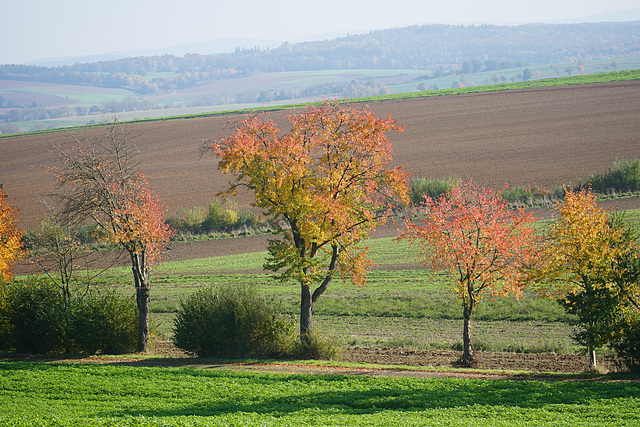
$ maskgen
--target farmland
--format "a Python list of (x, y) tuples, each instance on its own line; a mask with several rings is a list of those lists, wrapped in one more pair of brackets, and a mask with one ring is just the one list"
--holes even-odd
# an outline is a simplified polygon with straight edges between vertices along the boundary
[[(468, 372), (450, 374), (423, 368), (420, 375), (433, 378), (391, 378), (363, 375), (362, 365), (350, 365), (340, 375), (298, 374), (239, 372), (215, 361), (204, 361), (203, 369), (148, 366), (160, 363), (155, 358), (99, 358), (108, 367), (93, 364), (0, 362), (1, 423), (8, 425), (230, 425), (241, 424), (290, 425), (400, 425), (425, 423), (455, 425), (632, 425), (640, 407), (638, 383), (631, 381), (527, 381), (511, 372)], [(443, 177), (455, 174), (495, 188), (534, 184), (548, 187), (584, 179), (588, 174), (605, 172), (616, 159), (638, 157), (640, 122), (640, 82), (632, 81), (369, 103), (374, 112), (397, 119), (407, 130), (393, 137), (395, 161), (415, 176)], [(315, 321), (320, 332), (335, 336), (346, 349), (344, 361), (420, 365), (431, 352), (449, 370), (461, 332), (460, 310), (444, 276), (431, 274), (415, 262), (415, 249), (396, 243), (397, 223), (377, 231), (371, 243), (372, 258), (377, 264), (365, 289), (335, 282), (317, 306)], [(277, 284), (261, 270), (267, 236), (258, 235), (234, 238), (175, 243), (164, 263), (158, 266), (152, 288), (152, 309), (159, 338), (170, 338), (171, 321), (180, 299), (202, 285), (213, 283), (253, 283), (282, 303), (285, 312), (294, 313), (298, 289), (294, 284)], [(586, 368), (587, 356), (575, 356), (566, 315), (558, 306), (529, 294), (522, 302), (509, 299), (483, 302), (476, 316), (474, 342), (486, 355), (485, 368), (547, 371), (580, 372)], [(217, 137), (231, 117), (213, 117), (129, 124), (127, 128), (141, 149), (142, 169), (148, 173), (153, 187), (167, 201), (171, 214), (179, 207), (206, 206), (228, 181), (217, 172), (214, 158), (198, 155), (202, 140)], [(65, 143), (70, 135), (54, 133), (0, 139), (0, 181), (20, 209), (20, 219), (26, 228), (35, 229), (45, 213), (36, 196), (53, 189), (53, 182), (34, 165), (52, 163), (47, 150), (52, 142)], [(105, 280), (132, 294), (124, 267)], [(633, 197), (607, 202), (626, 210), (640, 209), (640, 198)], [(554, 213), (546, 208), (536, 210), (537, 217), (548, 218)], [(240, 193), (239, 205), (248, 206), (252, 198)], [(273, 112), (273, 118), (282, 122), (285, 112)], [(500, 355), (503, 364), (492, 365), (494, 354)], [(282, 369), (296, 372), (295, 363)], [(494, 381), (470, 378), (477, 375)]]
[[(368, 107), (383, 117), (389, 114), (405, 127), (405, 132), (391, 136), (395, 151), (394, 160), (414, 176), (441, 177), (456, 175), (496, 188), (534, 184), (549, 188), (562, 183), (578, 182), (589, 174), (606, 172), (616, 159), (637, 157), (640, 131), (640, 81), (628, 81), (425, 98), (371, 102)], [(460, 313), (446, 283), (436, 286), (408, 250), (392, 242), (399, 226), (393, 223), (373, 233), (372, 251), (379, 268), (371, 273), (368, 288), (362, 289), (336, 283), (317, 306), (317, 327), (327, 332), (354, 331), (339, 337), (344, 344), (369, 347), (408, 346), (417, 349), (451, 349), (457, 343)], [(153, 189), (166, 200), (171, 215), (180, 207), (205, 206), (227, 185), (228, 178), (216, 172), (216, 160), (210, 155), (200, 156), (201, 141), (218, 137), (233, 116), (212, 116), (128, 124), (127, 129), (141, 150), (142, 169), (148, 174)], [(164, 340), (171, 336), (171, 322), (180, 298), (204, 284), (229, 282), (258, 284), (266, 292), (289, 304), (288, 312), (295, 313), (296, 290), (294, 285), (277, 285), (261, 270), (268, 236), (255, 235), (238, 238), (175, 243), (157, 272), (153, 293), (152, 312), (160, 324), (159, 333)], [(522, 315), (540, 299), (528, 298), (520, 303), (503, 303), (499, 309), (487, 304), (484, 318), (481, 305), (476, 330), (477, 342), (485, 351), (574, 351), (569, 328), (559, 307), (533, 307), (531, 314)], [(37, 197), (53, 189), (51, 178), (34, 165), (51, 164), (53, 160), (47, 151), (51, 143), (64, 144), (72, 137), (63, 132), (1, 138), (0, 181), (20, 211), (20, 222), (28, 229), (35, 229), (46, 212)], [(406, 334), (374, 332), (353, 326), (377, 323), (379, 331), (394, 329), (393, 318), (406, 319)], [(626, 210), (640, 208), (640, 198), (634, 197), (607, 202)], [(432, 314), (427, 309), (430, 301), (448, 301), (447, 308)], [(499, 343), (495, 340), (494, 327), (512, 333)], [(239, 207), (249, 207), (250, 194), (241, 193), (237, 199)], [(519, 318), (518, 329), (498, 324), (512, 317)], [(551, 217), (553, 212), (544, 208), (536, 210), (538, 217)], [(564, 331), (543, 338), (532, 331)], [(124, 268), (121, 282), (128, 293), (128, 270)], [(275, 120), (282, 121), (287, 112), (279, 111), (270, 114)], [(442, 324), (427, 326), (425, 320), (436, 317)], [(434, 329), (448, 332), (430, 337)], [(86, 131), (98, 136), (100, 128)], [(27, 273), (24, 265), (17, 272)], [(522, 337), (538, 337), (523, 341)]]
[(234, 372), (223, 369), (198, 369), (118, 366), (0, 363), (0, 404), (3, 408), (0, 423), (9, 426), (55, 425), (76, 426), (143, 426), (300, 425), (528, 425), (630, 425), (635, 422), (640, 404), (640, 384), (633, 382), (521, 381), (442, 378), (427, 380), (411, 378), (381, 378), (352, 375), (341, 376), (277, 374)]

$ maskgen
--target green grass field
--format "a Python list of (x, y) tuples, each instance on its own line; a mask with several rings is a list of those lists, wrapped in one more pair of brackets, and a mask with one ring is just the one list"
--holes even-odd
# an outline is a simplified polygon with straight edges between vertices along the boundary
[(509, 426), (518, 425), (553, 426), (615, 426), (636, 425), (640, 408), (640, 382), (611, 382), (444, 379), (387, 378), (363, 376), (339, 376), (242, 373), (219, 369), (46, 364), (45, 363), (0, 363), (0, 426), (199, 426), (274, 425), (283, 426), (438, 425)]

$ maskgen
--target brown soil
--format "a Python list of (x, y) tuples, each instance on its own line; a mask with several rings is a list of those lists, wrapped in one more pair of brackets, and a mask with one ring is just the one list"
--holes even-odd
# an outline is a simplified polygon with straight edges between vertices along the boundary
[[(551, 187), (558, 184), (576, 182), (590, 174), (605, 172), (616, 159), (637, 157), (640, 142), (640, 81), (583, 85), (370, 103), (369, 108), (381, 116), (389, 115), (407, 129), (403, 133), (390, 135), (395, 149), (394, 162), (415, 176), (439, 178), (454, 174), (464, 179), (471, 177), (478, 183), (496, 187), (534, 184)], [(204, 139), (216, 139), (233, 116), (212, 117), (138, 123), (127, 126), (129, 136), (139, 145), (143, 171), (148, 174), (153, 190), (159, 193), (168, 205), (170, 214), (175, 213), (178, 207), (207, 206), (216, 193), (228, 187), (229, 177), (217, 172), (217, 161), (212, 153), (199, 154)], [(0, 182), (20, 210), (20, 221), (27, 230), (37, 227), (45, 213), (38, 196), (53, 189), (53, 178), (43, 173), (39, 165), (52, 165), (56, 158), (49, 152), (52, 143), (64, 145), (72, 141), (67, 131), (40, 135), (17, 136), (0, 140)], [(240, 194), (237, 200), (240, 206), (249, 206), (250, 194)], [(287, 112), (274, 112), (270, 116), (282, 123)], [(104, 134), (104, 130), (90, 130), (90, 136), (94, 139)]]
[[(437, 368), (443, 371), (453, 370), (459, 367), (458, 363), (461, 353), (456, 351), (436, 350), (428, 350), (420, 351), (395, 348), (375, 348), (349, 347), (344, 350), (339, 361), (354, 363), (362, 363), (380, 365), (403, 366)], [(480, 362), (477, 367), (484, 370), (578, 373), (589, 371), (588, 360), (586, 355), (542, 353), (538, 354), (508, 353), (477, 352)], [(173, 359), (174, 364), (178, 363), (189, 364), (197, 361), (178, 349), (169, 342), (161, 342), (154, 345), (152, 353)], [(599, 357), (597, 361), (600, 372), (614, 372), (621, 369), (616, 359)]]

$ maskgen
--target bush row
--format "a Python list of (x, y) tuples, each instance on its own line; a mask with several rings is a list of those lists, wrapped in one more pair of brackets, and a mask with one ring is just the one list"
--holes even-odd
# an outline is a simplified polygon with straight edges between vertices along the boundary
[(66, 300), (59, 286), (41, 280), (30, 279), (24, 282), (0, 283), (0, 351), (6, 352), (38, 354), (55, 353), (93, 354), (97, 353), (114, 354), (128, 353), (135, 350), (138, 337), (138, 322), (137, 307), (133, 298), (126, 298), (111, 292), (92, 292), (81, 295), (73, 295)]
[(262, 218), (253, 212), (249, 211), (240, 211), (235, 203), (229, 200), (221, 201), (217, 199), (210, 203), (207, 211), (200, 207), (193, 207), (189, 209), (183, 208), (179, 208), (177, 214), (166, 219), (171, 228), (182, 234), (204, 234), (214, 232), (229, 232), (243, 229), (246, 231), (268, 226), (267, 222)]
[[(574, 190), (590, 187), (594, 192), (604, 195), (640, 192), (640, 159), (636, 158), (629, 160), (617, 160), (605, 174), (591, 175), (582, 183), (576, 185)], [(520, 207), (545, 206), (555, 203), (555, 201), (564, 199), (564, 186), (558, 185), (551, 189), (547, 189), (539, 186), (531, 185), (504, 189), (499, 193), (508, 203)], [(441, 179), (429, 179), (421, 177), (411, 179), (409, 183), (410, 190), (409, 195), (410, 201), (416, 205), (423, 204), (425, 194), (434, 199), (436, 199), (450, 191), (451, 187), (459, 178), (455, 176)]]

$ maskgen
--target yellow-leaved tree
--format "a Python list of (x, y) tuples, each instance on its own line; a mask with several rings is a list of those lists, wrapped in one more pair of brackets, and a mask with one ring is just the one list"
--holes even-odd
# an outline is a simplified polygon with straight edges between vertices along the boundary
[(288, 133), (280, 134), (279, 124), (258, 116), (249, 116), (238, 125), (232, 135), (217, 140), (210, 146), (220, 158), (219, 170), (236, 175), (230, 193), (240, 186), (248, 187), (255, 195), (255, 206), (263, 209), (266, 214), (285, 223), (278, 231), (282, 238), (269, 241), (266, 268), (279, 273), (282, 279), (291, 279), (299, 283), (301, 288), (300, 329), (302, 344), (311, 344), (312, 314), (315, 303), (328, 287), (337, 272), (357, 284), (364, 284), (369, 263), (366, 247), (360, 244), (374, 228), (386, 220), (390, 203), (399, 200), (407, 201), (406, 175), (400, 167), (391, 167), (392, 147), (385, 133), (400, 130), (390, 118), (383, 119), (368, 111), (328, 102), (287, 117), (292, 127)]
[(626, 229), (615, 222), (609, 213), (598, 204), (594, 193), (589, 188), (576, 191), (566, 188), (564, 201), (557, 202), (560, 217), (550, 228), (539, 260), (531, 277), (535, 281), (542, 294), (560, 301), (570, 313), (578, 315), (583, 330), (577, 335), (578, 340), (588, 347), (591, 367), (596, 367), (595, 349), (612, 340), (616, 333), (616, 325), (627, 309), (637, 305), (638, 288), (628, 278), (629, 268), (637, 254), (634, 240)]
[(23, 230), (18, 227), (17, 210), (10, 204), (4, 191), (0, 185), (0, 280), (9, 281), (12, 274), (11, 270), (15, 262), (23, 256), (22, 238), (23, 234)]

